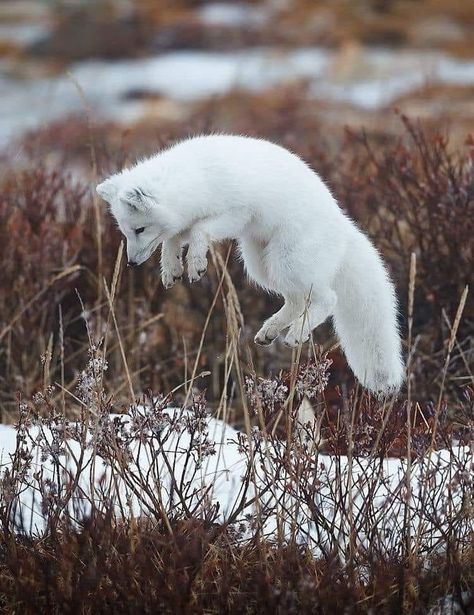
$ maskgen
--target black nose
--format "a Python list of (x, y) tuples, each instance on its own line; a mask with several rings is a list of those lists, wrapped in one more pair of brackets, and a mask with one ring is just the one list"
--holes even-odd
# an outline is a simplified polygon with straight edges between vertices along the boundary
[(135, 261), (131, 260), (129, 260), (128, 263), (128, 267), (134, 267), (138, 264)]

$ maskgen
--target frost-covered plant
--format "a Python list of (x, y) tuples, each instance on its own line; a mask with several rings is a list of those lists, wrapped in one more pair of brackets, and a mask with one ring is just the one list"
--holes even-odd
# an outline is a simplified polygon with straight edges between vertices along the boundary
[(305, 397), (312, 399), (323, 393), (328, 385), (329, 379), (329, 370), (332, 364), (332, 360), (325, 355), (321, 359), (304, 364), (299, 368), (296, 383), (296, 390), (300, 398)]

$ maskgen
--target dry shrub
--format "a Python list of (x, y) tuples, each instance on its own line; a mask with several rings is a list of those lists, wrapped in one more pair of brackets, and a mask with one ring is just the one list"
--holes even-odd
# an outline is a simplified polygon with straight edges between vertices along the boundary
[[(390, 613), (399, 612), (424, 613), (450, 595), (469, 612), (474, 567), (469, 510), (472, 505), (472, 476), (453, 452), (449, 484), (437, 484), (435, 464), (426, 461), (425, 471), (420, 475), (422, 498), (415, 509), (436, 536), (426, 530), (420, 543), (407, 531), (407, 521), (399, 520), (387, 536), (384, 520), (407, 502), (405, 477), (388, 488), (383, 506), (374, 504), (386, 479), (380, 455), (356, 448), (360, 427), (374, 428), (370, 416), (356, 417), (358, 407), (352, 402), (330, 432), (330, 420), (322, 426), (318, 409), (315, 424), (297, 425), (296, 402), (282, 420), (291, 428), (280, 437), (271, 435), (265, 426), (240, 434), (238, 443), (247, 454), (248, 469), (241, 480), (245, 503), (253, 499), (253, 473), (260, 475), (256, 508), (240, 507), (223, 523), (215, 506), (200, 498), (202, 492), (177, 474), (173, 494), (163, 515), (159, 495), (165, 473), (150, 464), (150, 471), (137, 472), (130, 460), (130, 450), (148, 446), (155, 462), (166, 458), (173, 469), (176, 449), (198, 462), (213, 454), (201, 437), (219, 437), (206, 432), (207, 407), (203, 395), (194, 396), (163, 430), (164, 408), (172, 402), (171, 396), (146, 398), (147, 411), (130, 408), (130, 430), (121, 428), (120, 418), (107, 416), (113, 404), (102, 380), (104, 365), (98, 349), (91, 349), (91, 358), (75, 394), (83, 404), (81, 422), (70, 423), (47, 391), (19, 407), (17, 451), (12, 460), (12, 472), (1, 475), (0, 510), (0, 606), (7, 613), (115, 613), (332, 613), (337, 611)], [(303, 363), (281, 379), (248, 384), (248, 403), (255, 413), (266, 417), (280, 414), (284, 398), (309, 396), (318, 403), (326, 391), (329, 362), (323, 356), (309, 364)], [(99, 484), (90, 513), (83, 519), (67, 502), (78, 495), (81, 502), (85, 495), (76, 482), (80, 472), (88, 476), (91, 468), (79, 453), (91, 448), (82, 435), (89, 430), (95, 447), (109, 466), (116, 480)], [(42, 536), (22, 535), (12, 522), (12, 501), (21, 494), (24, 478), (31, 469), (47, 524)], [(358, 477), (353, 486), (367, 484), (373, 495), (356, 504), (347, 499), (343, 464), (329, 484), (324, 464), (341, 464), (340, 456), (323, 457), (316, 443), (321, 435), (329, 440), (328, 449), (339, 450), (341, 437), (345, 439)], [(116, 482), (125, 478), (138, 499), (157, 502), (137, 517), (117, 515), (117, 506), (122, 499)], [(55, 488), (35, 465), (34, 446), (41, 446), (43, 456), (53, 459)], [(66, 472), (65, 438), (76, 441), (77, 475)], [(192, 451), (167, 439), (167, 433), (190, 430)], [(305, 544), (308, 520), (303, 512), (305, 504), (318, 533), (311, 544), (316, 553)], [(451, 430), (443, 420), (438, 429), (450, 448)], [(278, 520), (282, 528), (272, 533), (265, 526), (268, 519)], [(391, 425), (384, 436), (389, 440), (399, 435)], [(52, 431), (53, 439), (42, 438), (43, 429)], [(375, 404), (378, 414), (387, 410), (387, 405)], [(297, 495), (299, 504), (295, 509), (289, 501)], [(40, 434), (27, 435), (34, 425)], [(322, 509), (338, 511), (325, 517)], [(213, 475), (205, 478), (212, 489)], [(323, 491), (331, 506), (320, 499)], [(472, 444), (472, 431), (465, 441)]]
[[(83, 181), (74, 181), (58, 170), (51, 171), (41, 167), (19, 173), (9, 172), (1, 187), (0, 214), (0, 257), (4, 266), (0, 286), (0, 362), (1, 404), (5, 420), (15, 404), (17, 392), (29, 395), (52, 381), (63, 384), (75, 381), (90, 341), (102, 339), (112, 329), (105, 285), (110, 285), (121, 238), (104, 204), (94, 208), (90, 187)], [(137, 271), (120, 269), (119, 289), (115, 297), (115, 315), (127, 361), (137, 391), (147, 387), (166, 389), (181, 384), (186, 363), (194, 359), (205, 319), (220, 282), (214, 270), (197, 286), (180, 284), (165, 294), (159, 279), (159, 253)], [(200, 360), (202, 369), (212, 368), (215, 373), (211, 392), (220, 395), (219, 378), (225, 345), (223, 304), (220, 295), (207, 329), (208, 339)], [(116, 341), (108, 350), (109, 363), (124, 377), (123, 362), (119, 345)], [(265, 310), (264, 297), (250, 289), (246, 301)], [(122, 390), (127, 398), (126, 380), (117, 379), (113, 386), (113, 391)], [(260, 316), (249, 309), (249, 320), (255, 322)], [(234, 258), (233, 271), (237, 279), (239, 266)], [(37, 361), (42, 356), (43, 366)]]
[[(198, 105), (185, 125), (181, 122), (140, 124), (127, 131), (109, 124), (89, 126), (78, 119), (51, 125), (47, 130), (29, 137), (25, 155), (33, 166), (38, 158), (55, 161), (54, 166), (78, 166), (84, 172), (90, 165), (90, 141), (102, 176), (117, 170), (137, 156), (152, 151), (193, 131), (221, 130), (260, 135), (281, 142), (303, 156), (329, 183), (341, 203), (368, 231), (388, 261), (398, 287), (403, 332), (405, 336), (410, 252), (418, 254), (413, 336), (415, 346), (412, 392), (420, 402), (437, 401), (450, 328), (462, 291), (471, 274), (473, 204), (471, 151), (451, 153), (447, 141), (405, 120), (407, 134), (399, 140), (349, 131), (344, 147), (332, 133), (328, 139), (300, 86), (249, 99), (236, 93), (219, 102)], [(50, 380), (59, 382), (61, 354), (58, 311), (61, 304), (66, 354), (65, 381), (73, 380), (90, 342), (82, 315), (86, 316), (94, 341), (104, 336), (107, 307), (103, 278), (110, 282), (121, 237), (105, 207), (99, 208), (99, 234), (89, 189), (93, 181), (70, 182), (62, 172), (27, 171), (19, 182), (10, 168), (2, 193), (2, 222), (13, 215), (19, 201), (22, 214), (30, 227), (38, 229), (38, 212), (46, 213), (49, 223), (44, 225), (47, 241), (30, 242), (20, 262), (11, 260), (10, 244), (28, 245), (12, 231), (3, 243), (5, 268), (11, 272), (0, 298), (8, 307), (2, 314), (4, 325), (10, 327), (0, 359), (4, 409), (13, 408), (17, 388), (29, 393), (40, 386), (44, 377), (34, 361), (47, 350), (51, 338), (53, 359), (48, 368)], [(220, 281), (214, 267), (198, 285), (180, 284), (165, 294), (158, 279), (158, 254), (137, 271), (121, 271), (115, 302), (115, 312), (136, 390), (166, 390), (179, 384), (198, 346), (203, 326)], [(278, 301), (252, 288), (243, 277), (240, 263), (230, 254), (228, 265), (247, 324), (242, 332), (243, 342), (250, 342), (252, 361), (259, 372), (275, 373), (289, 364), (290, 352), (279, 346), (261, 352), (251, 344), (252, 336), (261, 321), (278, 306)], [(212, 371), (208, 392), (210, 402), (219, 398), (224, 367), (224, 300), (220, 293), (207, 329), (200, 368)], [(447, 395), (456, 401), (459, 387), (469, 380), (468, 364), (472, 361), (472, 302), (469, 295), (449, 365)], [(348, 368), (340, 353), (332, 353), (333, 365), (330, 386), (352, 386)], [(58, 280), (35, 301), (36, 292), (68, 265), (81, 267), (80, 271)], [(11, 298), (12, 277), (22, 281), (21, 293)], [(118, 368), (123, 362), (117, 345), (109, 362)], [(11, 324), (18, 307), (32, 301), (30, 308)], [(327, 342), (328, 332), (320, 329), (318, 341)], [(127, 390), (123, 382), (117, 382), (114, 390)], [(228, 245), (220, 251), (226, 259)], [(85, 305), (84, 315), (78, 294)]]
[[(318, 450), (335, 455), (348, 455), (352, 446), (355, 455), (366, 456), (376, 453), (382, 457), (405, 457), (422, 458), (432, 446), (438, 449), (449, 447), (453, 439), (465, 445), (473, 438), (473, 415), (474, 392), (472, 387), (466, 387), (462, 401), (450, 407), (444, 402), (437, 407), (431, 402), (412, 404), (401, 398), (386, 405), (353, 389), (348, 399), (343, 396), (338, 387), (328, 386), (331, 381), (332, 361), (328, 355), (320, 355), (272, 378), (245, 377), (249, 409), (264, 423), (267, 433), (275, 433), (281, 438), (289, 437), (288, 414), (288, 393), (294, 388), (294, 397), (293, 407), (297, 408), (304, 401), (315, 414), (318, 422)], [(434, 423), (441, 428), (432, 440)], [(457, 415), (457, 421), (453, 421), (453, 414)], [(351, 435), (348, 439), (349, 424)]]
[[(236, 502), (224, 520), (218, 508), (205, 494), (211, 492), (218, 476), (201, 470), (215, 456), (222, 440), (207, 425), (209, 410), (204, 395), (190, 389), (184, 400), (147, 394), (142, 408), (132, 405), (128, 410), (129, 421), (108, 415), (118, 403), (109, 389), (124, 379), (122, 366), (108, 365), (97, 346), (63, 404), (50, 386), (19, 406), (17, 449), (1, 476), (0, 505), (0, 603), (6, 612), (167, 612), (329, 613), (349, 608), (354, 612), (424, 612), (450, 594), (467, 609), (472, 597), (467, 591), (472, 584), (472, 478), (468, 466), (470, 457), (452, 446), (453, 435), (468, 446), (472, 441), (472, 395), (466, 397), (464, 429), (455, 431), (442, 406), (436, 407), (437, 438), (427, 409), (416, 407), (412, 425), (406, 407), (353, 396), (333, 408), (333, 391), (328, 390), (331, 360), (317, 352), (310, 362), (296, 360), (291, 370), (274, 379), (256, 380), (249, 377), (241, 396), (254, 416), (246, 415), (247, 431), (238, 433), (233, 443), (245, 460), (241, 482), (235, 485)], [(242, 385), (245, 366), (241, 361), (239, 308), (231, 278), (225, 277), (221, 288), (225, 312), (226, 366), (218, 410), (219, 416), (229, 415), (229, 404), (238, 394), (228, 391), (232, 373)], [(391, 483), (385, 473), (383, 455), (407, 453), (408, 437), (413, 465), (413, 500), (407, 499), (408, 468)], [(40, 536), (31, 536), (32, 510), (21, 505), (27, 476), (46, 522)], [(85, 487), (99, 475), (89, 462), (98, 453), (113, 480), (104, 479), (93, 493)], [(447, 446), (448, 472), (425, 454), (431, 444)], [(314, 421), (300, 422), (298, 408), (304, 398), (310, 399), (315, 412)], [(410, 531), (412, 514), (422, 517), (421, 535)], [(348, 474), (354, 468), (358, 479), (350, 482), (356, 499), (347, 498)], [(152, 461), (149, 468), (135, 465), (136, 453)], [(176, 459), (180, 454), (190, 472), (185, 480)], [(107, 349), (115, 346), (117, 334), (106, 337)], [(132, 518), (127, 511), (137, 510), (131, 500), (138, 500), (140, 514)], [(169, 419), (166, 410), (171, 404), (179, 408)], [(382, 509), (375, 501), (385, 492)], [(79, 413), (80, 421), (71, 422), (68, 417)], [(224, 265), (217, 260), (219, 276)], [(121, 480), (130, 490), (121, 491)]]
[[(449, 559), (438, 558), (433, 562), (436, 572), (421, 567), (412, 574), (396, 559), (374, 561), (366, 585), (350, 584), (343, 562), (315, 560), (303, 547), (296, 544), (279, 548), (264, 542), (242, 546), (234, 545), (224, 529), (210, 528), (205, 524), (192, 520), (177, 524), (172, 538), (154, 524), (116, 525), (109, 519), (93, 519), (80, 533), (68, 532), (39, 542), (26, 540), (15, 546), (7, 542), (3, 552), (10, 557), (6, 566), (4, 557), (0, 563), (0, 601), (5, 613), (21, 612), (25, 614), (56, 613), (234, 613), (277, 614), (296, 613), (309, 614), (342, 612), (363, 613), (396, 613), (408, 606), (410, 613), (426, 613), (443, 595), (441, 585), (449, 587), (448, 578), (474, 564), (472, 553), (466, 555), (463, 568), (453, 568)], [(399, 582), (403, 579), (420, 594), (417, 600), (404, 605)], [(465, 601), (465, 613), (469, 612), (469, 603)]]
[[(2, 261), (2, 274), (0, 286), (0, 378), (3, 410), (8, 410), (18, 390), (28, 395), (50, 382), (75, 381), (82, 352), (87, 348), (90, 335), (99, 338), (104, 334), (102, 311), (106, 304), (102, 278), (110, 280), (120, 240), (105, 209), (99, 209), (99, 228), (90, 195), (90, 187), (83, 181), (75, 181), (59, 170), (48, 170), (40, 165), (21, 172), (10, 171), (1, 186), (0, 207), (0, 257)], [(119, 319), (122, 324), (137, 304), (130, 306), (125, 296)], [(150, 313), (148, 308), (143, 315), (148, 318)], [(42, 358), (42, 367), (37, 361)]]
[[(103, 278), (110, 281), (121, 238), (104, 206), (99, 205), (100, 244), (98, 240), (97, 220), (90, 195), (90, 187), (82, 181), (74, 181), (58, 170), (49, 171), (41, 167), (19, 173), (10, 172), (1, 187), (0, 208), (0, 256), (3, 268), (0, 289), (0, 379), (4, 409), (8, 409), (18, 390), (28, 395), (43, 385), (45, 380), (59, 381), (60, 370), (64, 368), (66, 381), (74, 380), (91, 335), (99, 340), (104, 334), (106, 325), (102, 318), (107, 308)], [(156, 344), (160, 342), (175, 347), (170, 341), (170, 335), (160, 325), (160, 309), (154, 300), (158, 283), (158, 265), (150, 262), (138, 273), (126, 272), (116, 311), (117, 322), (122, 327), (125, 347), (129, 352), (130, 365), (139, 371), (147, 361), (151, 373), (160, 358), (156, 356)], [(133, 295), (135, 286), (142, 290), (137, 298)], [(139, 354), (142, 362), (137, 366), (133, 358)], [(196, 327), (190, 323), (183, 329), (195, 331)], [(40, 355), (43, 359), (43, 369), (38, 362)], [(66, 357), (65, 364), (61, 365), (62, 356)]]
[[(223, 613), (276, 614), (297, 613), (308, 614), (343, 612), (350, 608), (352, 613), (367, 613), (374, 609), (378, 613), (395, 613), (408, 606), (412, 613), (426, 613), (443, 594), (439, 585), (449, 586), (445, 575), (454, 576), (449, 560), (438, 558), (433, 563), (437, 572), (420, 568), (411, 574), (398, 559), (374, 561), (366, 584), (351, 584), (343, 562), (315, 560), (305, 548), (293, 543), (285, 548), (262, 542), (240, 546), (235, 544), (231, 532), (194, 520), (176, 523), (172, 537), (156, 525), (147, 523), (115, 525), (109, 518), (95, 518), (78, 533), (70, 531), (38, 542), (26, 540), (15, 546), (7, 542), (4, 552), (10, 556), (6, 567), (4, 558), (0, 563), (0, 600), (6, 613), (21, 611), (26, 614), (75, 612), (80, 613)], [(404, 605), (400, 590), (400, 580), (404, 579), (419, 594), (416, 601)], [(473, 553), (467, 555), (463, 568), (456, 567), (456, 571), (467, 570)]]
[(88, 231), (87, 213), (84, 208), (86, 190), (84, 186), (73, 181), (59, 171), (48, 171), (40, 166), (35, 169), (21, 173), (8, 173), (0, 191), (0, 257), (2, 264), (0, 299), (0, 387), (5, 397), (11, 386), (29, 390), (29, 384), (41, 378), (41, 370), (37, 369), (39, 356), (45, 353), (52, 335), (57, 335), (58, 305), (64, 302), (64, 312), (68, 309), (67, 300), (73, 293), (79, 274), (78, 257)]
[[(363, 132), (347, 131), (347, 148), (341, 158), (341, 166), (332, 182), (344, 206), (368, 229), (376, 244), (388, 260), (397, 282), (401, 299), (401, 310), (406, 328), (406, 296), (403, 289), (408, 289), (411, 252), (416, 253), (417, 261), (413, 334), (417, 339), (415, 391), (421, 397), (429, 398), (435, 381), (440, 379), (450, 329), (464, 289), (472, 279), (474, 222), (474, 151), (472, 138), (467, 138), (465, 151), (451, 152), (447, 136), (425, 132), (421, 126), (402, 116), (405, 133), (393, 146), (377, 147)], [(458, 344), (449, 367), (451, 378), (457, 378), (458, 385), (466, 379), (468, 365), (472, 363), (474, 348), (474, 302), (470, 294), (467, 301), (458, 334)]]
[[(47, 130), (28, 138), (24, 149), (25, 159), (30, 161), (26, 171), (19, 175), (8, 165), (4, 176), (12, 178), (2, 186), (3, 208), (0, 213), (2, 222), (12, 216), (18, 202), (22, 202), (21, 214), (27, 225), (35, 225), (40, 212), (47, 220), (48, 236), (44, 242), (37, 241), (43, 251), (40, 255), (24, 243), (24, 262), (9, 265), (11, 271), (23, 276), (21, 295), (9, 300), (9, 285), (0, 290), (12, 309), (3, 311), (2, 316), (10, 336), (16, 335), (15, 353), (7, 346), (2, 348), (6, 361), (0, 364), (0, 376), (5, 382), (2, 402), (4, 411), (13, 410), (18, 389), (28, 395), (43, 385), (44, 375), (38, 367), (37, 358), (45, 354), (51, 339), (52, 361), (47, 364), (48, 380), (60, 382), (62, 346), (64, 340), (65, 380), (70, 383), (76, 376), (90, 341), (87, 327), (95, 342), (104, 336), (108, 309), (103, 280), (110, 284), (121, 237), (104, 203), (99, 204), (99, 228), (92, 200), (93, 180), (72, 182), (60, 171), (34, 171), (35, 160), (52, 160), (54, 170), (68, 165), (81, 169), (80, 177), (89, 176), (91, 139), (101, 175), (106, 175), (129, 163), (133, 156), (166, 144), (184, 134), (185, 126), (169, 126), (167, 131), (150, 131), (149, 126), (139, 127), (129, 134), (106, 125), (88, 127), (83, 121), (72, 119), (65, 124), (53, 124)], [(219, 279), (214, 268), (210, 267), (209, 274), (198, 285), (180, 284), (164, 293), (159, 277), (159, 252), (138, 270), (121, 270), (115, 301), (115, 313), (136, 391), (146, 388), (168, 389), (181, 384), (186, 366), (192, 361), (199, 343), (203, 325), (219, 285)], [(220, 252), (227, 259), (247, 322), (243, 335), (249, 342), (260, 323), (278, 304), (278, 300), (267, 297), (249, 285), (242, 274), (241, 265), (225, 245)], [(200, 365), (203, 370), (210, 369), (214, 374), (209, 386), (209, 398), (213, 401), (219, 398), (225, 346), (223, 301), (219, 294), (208, 328)], [(257, 365), (264, 363), (271, 369), (279, 369), (288, 361), (289, 351), (267, 354), (257, 350)], [(109, 362), (115, 367), (122, 367), (122, 358), (116, 343), (110, 350)], [(55, 275), (68, 265), (79, 269), (48, 286)], [(31, 308), (14, 321), (15, 308), (30, 302)], [(205, 125), (203, 113), (198, 113), (193, 122), (196, 127)], [(20, 246), (22, 241), (13, 231), (8, 240)], [(114, 390), (125, 390), (123, 381), (116, 380)], [(31, 332), (31, 338), (21, 342), (24, 328)], [(39, 301), (35, 298), (38, 286), (45, 289)], [(61, 335), (59, 324), (59, 308), (62, 312), (63, 330)], [(33, 268), (42, 267), (45, 273), (41, 278)], [(66, 229), (62, 218), (63, 214), (71, 225)], [(5, 250), (5, 262), (11, 258), (9, 250)], [(32, 190), (36, 193), (35, 200), (29, 196)], [(42, 183), (41, 191), (35, 183)], [(276, 110), (274, 115), (284, 115)], [(58, 258), (64, 253), (68, 258)]]

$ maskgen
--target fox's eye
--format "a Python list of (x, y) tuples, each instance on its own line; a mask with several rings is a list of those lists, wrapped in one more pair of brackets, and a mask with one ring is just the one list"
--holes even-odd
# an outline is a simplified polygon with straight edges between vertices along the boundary
[(145, 228), (146, 227), (141, 227), (136, 229), (135, 230), (135, 234), (138, 235), (144, 232)]

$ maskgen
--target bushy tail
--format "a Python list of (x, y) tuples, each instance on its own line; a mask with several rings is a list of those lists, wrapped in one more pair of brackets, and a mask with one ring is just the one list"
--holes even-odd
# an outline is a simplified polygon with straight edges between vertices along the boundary
[(401, 343), (397, 321), (397, 302), (393, 285), (378, 252), (368, 239), (358, 230), (351, 237), (345, 261), (337, 275), (335, 289), (338, 297), (334, 315), (334, 325), (349, 364), (359, 381), (367, 388), (378, 395), (392, 394), (398, 391), (404, 379), (404, 367), (401, 350)]

